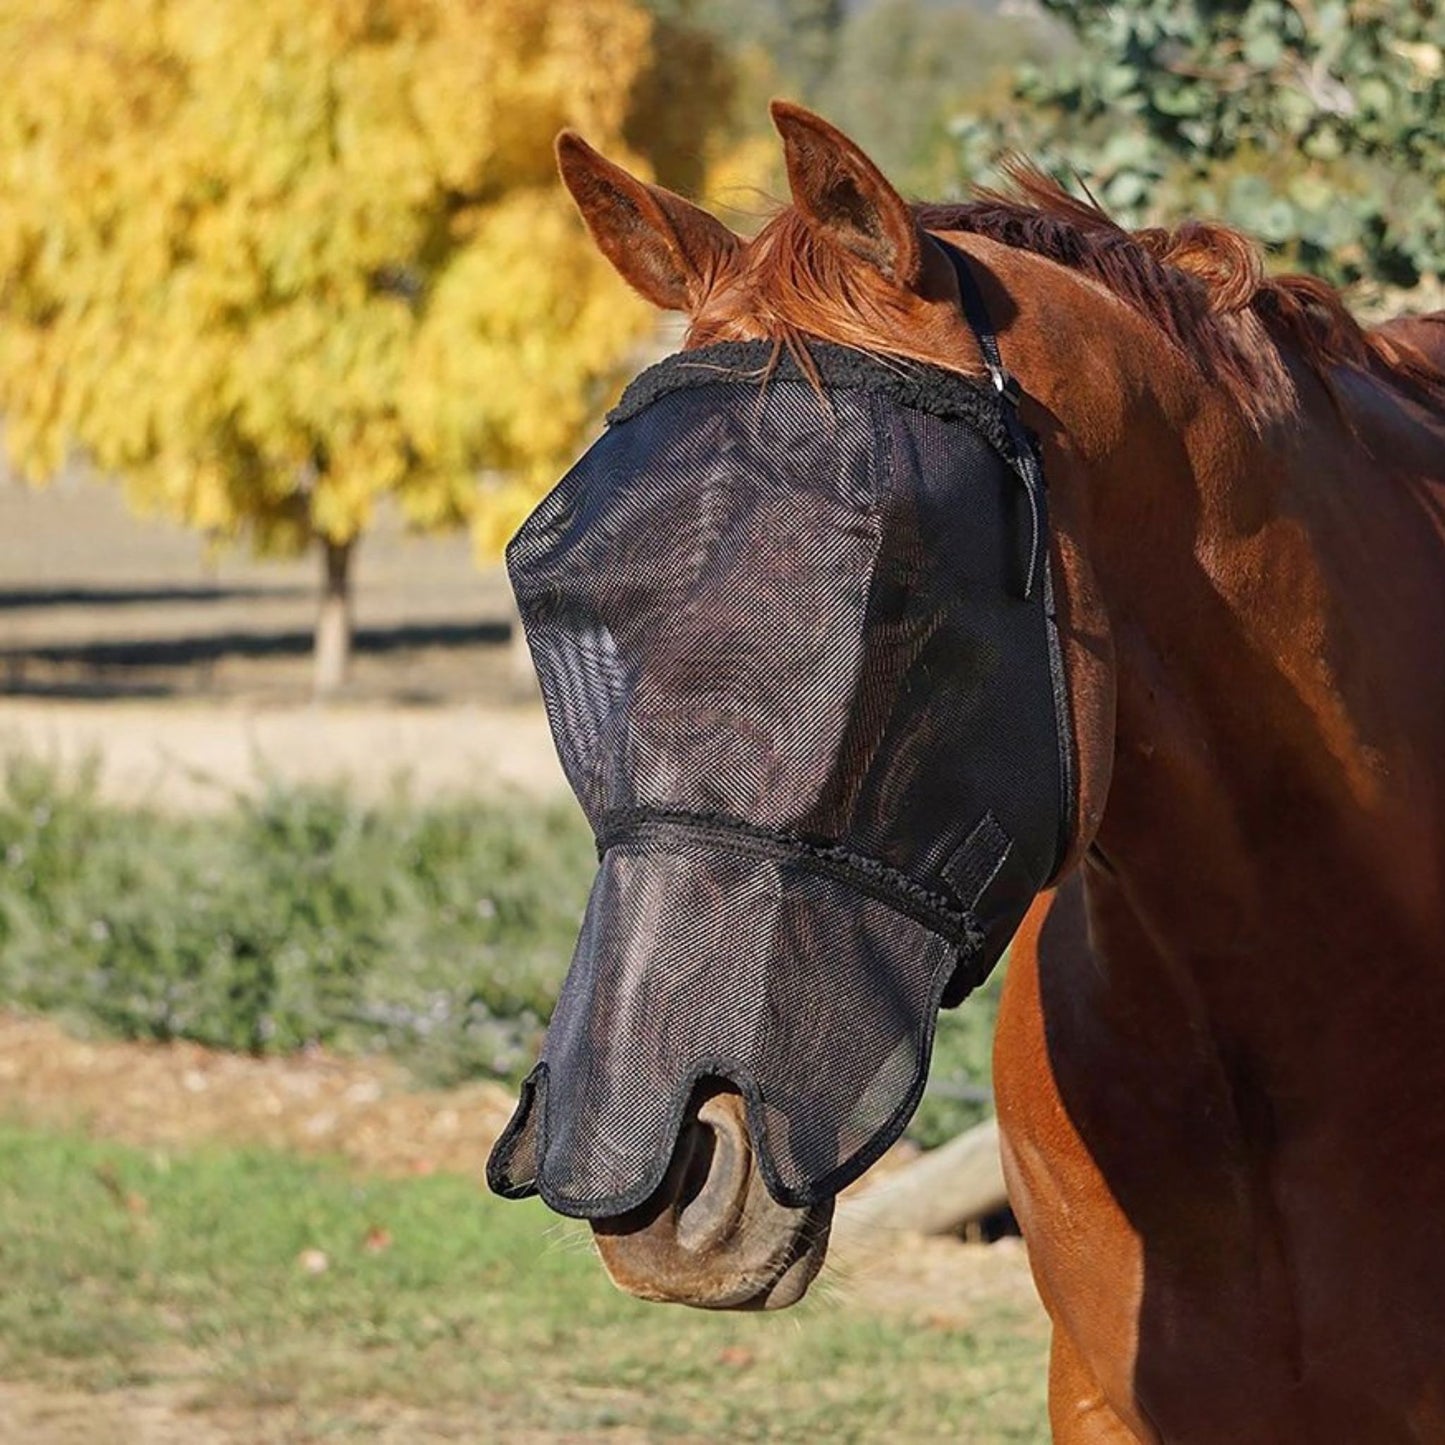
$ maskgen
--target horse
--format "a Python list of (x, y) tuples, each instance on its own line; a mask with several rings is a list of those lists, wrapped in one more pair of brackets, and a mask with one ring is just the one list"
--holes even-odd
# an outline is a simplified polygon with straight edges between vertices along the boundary
[[(1070, 831), (1056, 880), (1032, 902), (1013, 942), (997, 1026), (993, 1071), (1006, 1181), (1052, 1330), (1048, 1411), (1063, 1445), (1109, 1442), (1397, 1442), (1445, 1440), (1445, 312), (1366, 330), (1322, 282), (1268, 274), (1252, 242), (1216, 223), (1130, 231), (1021, 164), (1012, 187), (956, 205), (906, 203), (859, 146), (812, 112), (775, 102), (792, 198), (748, 241), (687, 200), (636, 178), (567, 131), (557, 141), (561, 175), (601, 252), (644, 299), (688, 317), (687, 348), (750, 340), (801, 353), (820, 342), (976, 379), (990, 374), (944, 245), (962, 254), (980, 289), (1047, 478), (1054, 603), (1072, 731)], [(663, 1182), (638, 1206), (592, 1223), (603, 1262), (618, 1285), (644, 1298), (726, 1308), (779, 1308), (803, 1295), (825, 1256), (831, 1201), (780, 1204), (762, 1177), (743, 1099), (723, 1080), (700, 1080)]]

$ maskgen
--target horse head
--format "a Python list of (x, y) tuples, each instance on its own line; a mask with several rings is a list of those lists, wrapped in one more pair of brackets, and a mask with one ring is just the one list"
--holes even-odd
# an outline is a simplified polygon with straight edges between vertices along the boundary
[(568, 133), (558, 142), (562, 174), (600, 248), (644, 297), (690, 316), (686, 348), (633, 382), (604, 436), (524, 526), (507, 554), (562, 760), (598, 836), (602, 867), (540, 1066), (492, 1163), (493, 1185), (590, 1219), (613, 1279), (640, 1296), (715, 1307), (781, 1307), (801, 1297), (824, 1258), (834, 1197), (900, 1133), (921, 1094), (938, 1007), (959, 1002), (989, 972), (1034, 896), (1077, 850), (1106, 784), (1109, 669), (1096, 646), (1071, 682), (1059, 635), (1038, 455), (1008, 396), (990, 381), (977, 327), (1008, 306), (996, 289), (970, 324), (963, 307), (976, 262), (934, 240), (865, 154), (821, 119), (777, 104), (793, 199), (750, 243), (689, 202), (634, 178)]

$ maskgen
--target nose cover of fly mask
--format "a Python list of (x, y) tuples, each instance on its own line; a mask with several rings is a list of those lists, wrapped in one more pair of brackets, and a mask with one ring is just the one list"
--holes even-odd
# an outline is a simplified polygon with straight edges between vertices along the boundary
[(1043, 523), (1029, 514), (1001, 401), (988, 389), (948, 373), (816, 344), (811, 378), (765, 344), (728, 343), (670, 357), (632, 383), (603, 436), (520, 529), (507, 559), (561, 761), (598, 839), (601, 861), (572, 963), (536, 1068), (487, 1168), (493, 1189), (510, 1196), (538, 1193), (558, 1212), (597, 1219), (641, 1204), (663, 1180), (694, 1085), (705, 1076), (730, 1080), (743, 1094), (764, 1183), (782, 1204), (817, 1203), (859, 1176), (902, 1131), (922, 1092), (939, 1005), (959, 1001), (988, 974), (1035, 894), (1057, 868), (1069, 799), (1068, 735), (1046, 584), (1028, 589)]

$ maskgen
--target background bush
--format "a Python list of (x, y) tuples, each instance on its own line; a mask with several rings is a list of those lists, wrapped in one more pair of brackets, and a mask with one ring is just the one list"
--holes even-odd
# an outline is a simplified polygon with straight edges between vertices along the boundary
[[(429, 1083), (483, 1076), (515, 1082), (530, 1068), (570, 955), (596, 861), (590, 837), (575, 807), (520, 799), (417, 804), (400, 789), (383, 804), (363, 804), (340, 788), (274, 787), (215, 816), (175, 816), (109, 806), (97, 798), (93, 769), (67, 782), (45, 763), (23, 756), (7, 760), (0, 789), (0, 1003), (51, 1013), (126, 1038), (187, 1040), (263, 1054), (314, 1045), (395, 1054)], [(941, 1020), (932, 1088), (914, 1130), (931, 1144), (987, 1113), (987, 1066), (996, 988)]]

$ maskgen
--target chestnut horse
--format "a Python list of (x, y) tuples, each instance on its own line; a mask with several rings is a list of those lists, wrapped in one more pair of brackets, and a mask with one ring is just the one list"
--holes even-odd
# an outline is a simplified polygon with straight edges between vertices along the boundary
[[(1330, 289), (1304, 278), (1267, 278), (1250, 243), (1216, 225), (1133, 233), (1022, 169), (1016, 196), (910, 208), (856, 146), (813, 114), (776, 104), (793, 199), (749, 242), (679, 197), (640, 182), (567, 133), (558, 142), (562, 174), (600, 248), (643, 297), (690, 317), (689, 342), (820, 339), (981, 376), (984, 368), (937, 234), (968, 255), (1044, 453), (1067, 683), (1075, 728), (1076, 828), (1061, 885), (1037, 900), (1015, 942), (999, 1021), (994, 1073), (1007, 1179), (1053, 1331), (1049, 1409), (1059, 1441), (1365, 1442), (1445, 1440), (1445, 379), (1445, 315), (1363, 331)], [(662, 1191), (638, 1211), (595, 1226), (615, 1280), (642, 1296), (717, 1306), (785, 1305), (805, 1290), (826, 1249), (826, 1213), (780, 1207), (761, 1187), (737, 1095), (723, 1088), (697, 1103)]]

